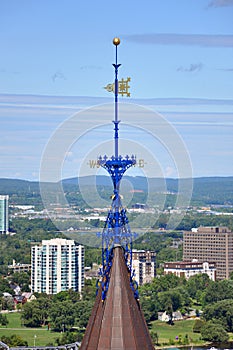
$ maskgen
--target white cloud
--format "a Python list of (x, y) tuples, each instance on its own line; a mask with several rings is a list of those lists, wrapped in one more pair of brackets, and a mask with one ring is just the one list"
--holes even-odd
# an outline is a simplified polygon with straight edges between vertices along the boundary
[[(67, 167), (65, 171), (66, 177), (71, 177), (73, 173), (77, 173), (78, 166), (83, 160), (83, 155), (96, 148), (96, 143), (105, 140), (112, 140), (112, 133), (111, 114), (113, 110), (113, 104), (107, 108), (102, 104), (92, 112), (92, 108), (86, 109), (96, 104), (96, 98), (68, 97), (56, 98), (58, 97), (23, 95), (25, 96), (8, 95), (5, 100), (4, 95), (0, 95), (0, 114), (2, 138), (1, 155), (0, 159), (4, 166), (1, 170), (0, 177), (17, 177), (24, 178), (35, 179), (39, 171), (40, 159), (45, 146), (57, 127), (73, 114), (72, 108), (65, 108), (71, 104), (76, 104), (76, 109), (84, 111), (79, 116), (77, 124), (71, 124), (72, 129), (65, 130), (68, 138), (74, 128), (86, 127), (87, 132), (79, 140), (78, 146), (68, 149), (66, 155)], [(135, 105), (148, 106), (150, 110), (156, 110), (161, 112), (166, 120), (173, 125), (187, 143), (192, 156), (196, 157), (198, 146), (201, 140), (203, 149), (210, 155), (211, 149), (208, 144), (213, 139), (212, 152), (220, 151), (219, 145), (216, 141), (218, 134), (224, 142), (221, 142), (223, 155), (228, 153), (232, 148), (233, 106), (233, 100), (210, 99), (157, 98), (153, 99), (132, 99), (124, 116), (128, 114), (131, 121), (130, 115), (142, 122), (142, 115), (134, 111)], [(133, 133), (133, 138), (141, 142), (139, 132), (126, 128), (125, 117), (122, 117), (121, 132), (121, 138), (126, 139), (128, 135)], [(89, 133), (90, 125), (86, 117), (87, 113), (93, 113), (91, 121), (95, 120), (100, 127)], [(228, 175), (231, 171), (231, 164), (228, 160), (221, 168), (222, 174)], [(209, 171), (216, 175), (216, 160), (208, 165)], [(166, 176), (174, 176), (174, 170), (170, 165), (166, 170)], [(202, 167), (197, 165), (198, 175), (205, 174), (204, 163)], [(62, 108), (63, 114), (58, 114)], [(104, 121), (109, 119), (109, 125)], [(149, 123), (144, 126), (150, 128)], [(163, 162), (167, 167), (168, 162)], [(85, 110), (81, 107), (85, 104)], [(40, 108), (41, 104), (45, 108)], [(107, 117), (103, 119), (105, 113)], [(158, 148), (155, 153), (158, 154)]]
[(142, 44), (163, 45), (175, 45), (190, 46), (209, 47), (207, 48), (216, 47), (233, 47), (233, 35), (216, 35), (194, 34), (187, 34), (165, 33), (150, 33), (146, 34), (140, 34), (124, 35), (124, 38), (129, 41)]
[(196, 64), (190, 64), (190, 66), (189, 67), (185, 67), (181, 66), (177, 68), (177, 71), (180, 72), (199, 72), (201, 69), (202, 71), (203, 65), (202, 63), (198, 63)]
[(57, 79), (67, 80), (66, 79), (66, 78), (63, 73), (59, 70), (55, 72), (52, 76), (52, 79), (54, 83)]
[(213, 0), (209, 3), (208, 7), (222, 7), (233, 6), (233, 0)]
[(170, 166), (167, 166), (165, 170), (165, 175), (164, 173), (165, 177), (171, 177), (175, 175), (176, 173), (175, 169)]

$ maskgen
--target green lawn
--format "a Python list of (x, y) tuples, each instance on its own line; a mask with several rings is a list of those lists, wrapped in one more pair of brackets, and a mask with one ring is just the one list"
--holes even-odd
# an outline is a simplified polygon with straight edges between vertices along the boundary
[[(61, 336), (61, 334), (56, 332), (48, 331), (47, 327), (37, 328), (28, 328), (21, 325), (20, 313), (10, 313), (6, 314), (9, 321), (8, 327), (0, 327), (0, 339), (2, 335), (9, 336), (13, 334), (20, 335), (23, 339), (27, 341), (29, 346), (33, 346), (35, 339), (35, 344), (39, 346), (44, 346), (50, 344), (56, 345), (55, 340)], [(187, 333), (189, 340), (190, 344), (204, 344), (204, 342), (200, 340), (200, 334), (192, 332), (194, 320), (182, 321), (176, 321), (173, 326), (171, 326), (164, 322), (158, 321), (153, 322), (151, 329), (153, 332), (157, 332), (158, 336), (159, 346), (168, 345), (173, 345), (179, 347), (179, 340), (176, 340), (176, 336), (183, 340)]]
[(9, 322), (9, 325), (8, 323), (7, 328), (21, 328), (21, 324), (20, 313), (18, 312), (11, 312), (13, 313), (9, 313), (5, 314)]
[(44, 346), (48, 344), (52, 344), (52, 342), (55, 346), (55, 340), (60, 337), (60, 333), (49, 331), (48, 332), (47, 327), (37, 328), (31, 328), (23, 327), (21, 324), (20, 313), (10, 313), (6, 314), (7, 318), (8, 318), (9, 324), (5, 327), (0, 326), (0, 339), (3, 335), (6, 336), (10, 336), (14, 334), (21, 336), (23, 339), (27, 341), (29, 346), (33, 346), (34, 344), (34, 339), (37, 346)]
[(157, 332), (158, 336), (158, 341), (161, 346), (170, 344), (171, 345), (179, 345), (179, 340), (176, 340), (176, 336), (182, 339), (182, 341), (187, 333), (189, 340), (190, 345), (191, 344), (203, 344), (204, 342), (200, 340), (200, 334), (198, 333), (193, 333), (192, 329), (193, 329), (194, 320), (181, 320), (183, 321), (178, 321), (174, 322), (174, 325), (169, 325), (165, 322), (157, 321), (153, 322), (151, 329), (153, 332)]

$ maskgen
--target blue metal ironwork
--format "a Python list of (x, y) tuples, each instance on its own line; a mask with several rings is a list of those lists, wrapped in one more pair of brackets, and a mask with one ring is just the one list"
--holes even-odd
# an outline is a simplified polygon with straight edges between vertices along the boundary
[(123, 246), (125, 253), (125, 261), (129, 270), (131, 287), (134, 293), (135, 298), (138, 299), (138, 294), (137, 285), (133, 279), (134, 272), (132, 270), (132, 241), (135, 234), (131, 232), (128, 219), (126, 214), (126, 210), (122, 205), (120, 191), (120, 182), (126, 170), (136, 164), (136, 158), (133, 154), (130, 158), (127, 154), (124, 158), (118, 154), (119, 126), (120, 121), (118, 119), (118, 68), (122, 65), (117, 63), (117, 46), (120, 42), (118, 38), (117, 45), (113, 42), (116, 46), (116, 60), (114, 65), (115, 71), (115, 118), (113, 122), (114, 124), (114, 155), (109, 159), (106, 155), (102, 157), (100, 156), (98, 160), (98, 164), (107, 170), (112, 179), (114, 188), (112, 199), (111, 207), (108, 213), (102, 233), (102, 269), (100, 273), (102, 277), (101, 287), (102, 289), (102, 301), (104, 301), (108, 290), (111, 266), (112, 266), (113, 250), (114, 246)]

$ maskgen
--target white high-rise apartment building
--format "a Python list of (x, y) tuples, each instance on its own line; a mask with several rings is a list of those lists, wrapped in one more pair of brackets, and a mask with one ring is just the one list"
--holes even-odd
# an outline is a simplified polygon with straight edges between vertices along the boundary
[(8, 195), (0, 195), (0, 234), (8, 234), (9, 232), (9, 224), (8, 209), (9, 203), (8, 205), (9, 197)]
[(84, 246), (78, 245), (72, 240), (57, 238), (49, 240), (43, 240), (41, 245), (36, 245), (31, 248), (31, 263), (32, 267), (31, 278), (32, 292), (36, 292), (50, 294), (54, 294), (72, 289), (81, 293), (84, 283)]

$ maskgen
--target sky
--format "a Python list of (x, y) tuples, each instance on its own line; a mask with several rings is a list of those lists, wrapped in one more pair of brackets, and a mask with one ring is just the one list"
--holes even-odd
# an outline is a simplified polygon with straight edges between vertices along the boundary
[(115, 48), (111, 40), (117, 36), (122, 40), (118, 47), (119, 79), (130, 77), (130, 98), (119, 97), (120, 113), (120, 136), (122, 140), (122, 152), (136, 153), (139, 164), (131, 171), (131, 175), (138, 175), (172, 177), (233, 176), (233, 0), (185, 0), (103, 1), (52, 0), (48, 1), (2, 0), (0, 4), (0, 38), (1, 46), (0, 69), (0, 178), (16, 178), (36, 181), (40, 179), (56, 181), (62, 178), (102, 173), (93, 163), (102, 152), (112, 156), (112, 121), (114, 117), (113, 94), (103, 88), (114, 81)]

